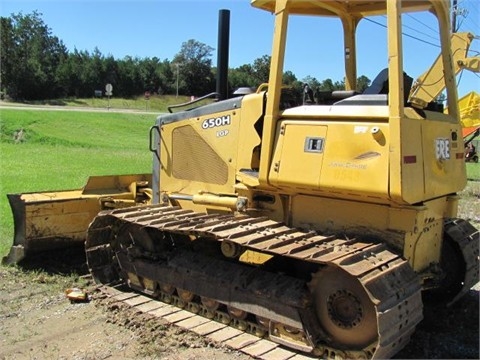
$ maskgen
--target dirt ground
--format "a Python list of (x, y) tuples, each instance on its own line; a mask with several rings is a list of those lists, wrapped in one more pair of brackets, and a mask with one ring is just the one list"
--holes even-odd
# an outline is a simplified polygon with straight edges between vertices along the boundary
[[(38, 270), (39, 263), (32, 263), (21, 267), (0, 266), (0, 359), (106, 359), (227, 360), (247, 360), (251, 357), (207, 340), (196, 335), (179, 329), (147, 314), (139, 314), (123, 305), (112, 301), (95, 290), (95, 285), (85, 276), (56, 274), (65, 273), (70, 264), (64, 269), (41, 266), (43, 270)], [(435, 358), (454, 359), (479, 358), (479, 283), (462, 300), (450, 308), (427, 307), (424, 311), (425, 320), (418, 326), (409, 345), (397, 355), (397, 359), (431, 359)], [(65, 289), (78, 286), (89, 291), (92, 301), (85, 303), (71, 303), (65, 296)], [(80, 258), (75, 266), (76, 274), (87, 274)]]
[[(213, 360), (233, 359), (246, 360), (250, 357), (209, 342), (199, 336), (183, 331), (156, 318), (137, 313), (126, 306), (112, 301), (99, 292), (88, 276), (60, 275), (51, 275), (51, 269), (41, 271), (36, 269), (37, 263), (27, 268), (0, 266), (0, 359), (153, 359), (182, 360), (186, 359)], [(72, 303), (66, 298), (65, 290), (72, 287), (80, 287), (87, 290), (91, 301)]]

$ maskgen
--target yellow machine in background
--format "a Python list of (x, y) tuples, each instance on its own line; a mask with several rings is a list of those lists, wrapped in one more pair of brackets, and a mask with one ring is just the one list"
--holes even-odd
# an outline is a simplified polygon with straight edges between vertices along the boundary
[(477, 92), (472, 91), (459, 99), (458, 103), (459, 107), (461, 123), (464, 128), (472, 128), (480, 126), (480, 96)]
[(460, 99), (459, 98), (460, 120), (463, 126), (462, 133), (464, 139), (465, 153), (465, 161), (477, 163), (479, 161), (478, 150), (480, 146), (479, 140), (477, 138), (480, 134), (480, 97), (477, 93), (472, 91)]
[[(409, 97), (409, 101), (412, 106), (421, 109), (435, 107), (442, 108), (442, 105), (433, 101), (445, 90), (446, 84), (443, 80), (444, 74), (444, 64), (441, 53), (429, 69), (416, 79), (410, 91)], [(472, 91), (458, 100), (460, 121), (462, 128), (462, 138), (464, 139), (465, 153), (465, 161), (471, 161), (478, 162), (478, 156), (474, 148), (472, 149), (470, 144), (478, 134), (477, 129), (480, 125), (480, 97), (476, 92)], [(476, 73), (480, 73), (480, 56), (475, 56), (469, 57), (468, 54), (470, 46), (475, 36), (470, 33), (453, 33), (451, 36), (451, 47), (452, 61), (454, 65), (454, 73), (457, 74), (464, 70), (470, 71)], [(449, 110), (448, 107), (444, 111), (447, 115)]]
[[(414, 106), (421, 108), (427, 108), (428, 104), (437, 98), (445, 88), (447, 83), (444, 80), (444, 64), (442, 54), (440, 54), (430, 68), (424, 73), (417, 78), (410, 91), (409, 102)], [(451, 51), (454, 73), (457, 74), (461, 71), (465, 70), (477, 73), (480, 72), (480, 56), (467, 57), (468, 53), (471, 44), (475, 36), (470, 33), (453, 33), (451, 36)]]
[[(457, 218), (458, 195), (466, 183), (464, 150), (455, 83), (456, 70), (452, 55), (448, 0), (384, 1), (352, 1), (252, 0), (252, 6), (271, 12), (275, 19), (269, 81), (255, 93), (232, 98), (221, 92), (216, 103), (161, 116), (150, 130), (150, 149), (153, 153), (153, 173), (146, 190), (143, 177), (122, 182), (99, 193), (99, 208), (120, 207), (98, 213), (88, 228), (85, 245), (89, 269), (97, 283), (112, 284), (121, 280), (136, 290), (305, 353), (328, 358), (389, 358), (405, 346), (422, 317), (422, 291), (432, 292), (447, 303), (453, 303), (479, 281), (479, 232), (469, 222)], [(316, 103), (303, 105), (282, 86), (289, 19), (298, 15), (311, 17), (320, 22), (325, 17), (339, 19), (343, 27), (346, 90), (323, 94)], [(422, 77), (411, 96), (412, 79), (404, 73), (401, 14), (421, 11), (433, 13), (437, 19), (442, 50), (439, 59), (444, 74), (439, 78), (447, 92), (448, 115), (430, 106), (433, 92)], [(364, 93), (356, 93), (356, 27), (363, 18), (384, 14), (387, 18), (387, 66)], [(43, 229), (28, 233), (32, 225), (29, 208), (44, 212), (40, 205), (58, 206), (63, 200), (37, 202), (37, 195), (15, 195), (16, 223), (16, 248), (30, 249)], [(116, 199), (128, 186), (131, 190), (127, 200)], [(60, 232), (49, 237), (69, 237)], [(48, 221), (62, 221), (54, 215)], [(144, 205), (128, 207), (132, 202)]]

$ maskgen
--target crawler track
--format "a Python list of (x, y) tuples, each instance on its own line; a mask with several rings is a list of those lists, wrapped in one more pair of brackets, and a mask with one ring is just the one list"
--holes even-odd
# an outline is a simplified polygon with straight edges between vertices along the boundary
[(459, 278), (456, 282), (463, 284), (460, 290), (455, 289), (456, 294), (449, 303), (451, 305), (468, 292), (474, 285), (480, 281), (480, 231), (468, 222), (462, 219), (453, 219), (446, 221), (444, 227), (448, 238), (455, 243), (459, 250), (458, 256), (463, 260), (464, 264)]
[[(169, 206), (158, 205), (115, 210), (101, 213), (90, 226), (86, 243), (88, 264), (96, 281), (105, 285), (123, 280), (133, 288), (178, 307), (239, 330), (287, 347), (310, 356), (337, 358), (389, 358), (405, 346), (422, 316), (421, 289), (418, 278), (405, 260), (387, 249), (385, 245), (318, 235), (314, 232), (306, 233), (265, 218), (241, 216), (201, 214)], [(239, 253), (247, 250), (273, 257), (262, 266), (255, 267), (236, 261)], [(229, 259), (220, 254), (220, 246), (233, 258)]]
[(237, 350), (255, 358), (263, 359), (267, 360), (271, 359), (284, 360), (303, 360), (316, 359), (316, 357), (300, 354), (285, 348), (267, 339), (262, 338), (231, 327), (218, 321), (212, 320), (170, 304), (139, 294), (121, 285), (117, 287), (103, 286), (97, 289), (112, 300), (123, 303), (134, 309), (161, 319), (180, 328), (187, 330), (235, 350)]

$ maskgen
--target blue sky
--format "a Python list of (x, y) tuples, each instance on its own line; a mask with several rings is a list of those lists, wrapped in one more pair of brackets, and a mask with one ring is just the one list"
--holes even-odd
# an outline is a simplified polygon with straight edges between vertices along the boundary
[[(93, 0), (0, 0), (0, 16), (8, 16), (14, 13), (28, 14), (35, 10), (40, 11), (43, 20), (55, 36), (60, 37), (70, 52), (75, 49), (93, 51), (96, 46), (105, 55), (112, 55), (119, 60), (126, 56), (153, 57), (171, 60), (180, 51), (182, 43), (192, 38), (217, 49), (218, 10), (223, 9), (231, 10), (230, 51), (230, 67), (237, 67), (244, 64), (251, 64), (257, 58), (270, 54), (273, 29), (273, 16), (269, 13), (253, 8), (248, 0)], [(300, 79), (310, 76), (322, 80), (329, 78), (339, 82), (343, 77), (343, 70), (341, 29), (339, 21), (330, 19), (322, 23), (306, 17), (296, 17), (290, 23), (285, 70), (290, 70)], [(402, 17), (406, 26), (404, 41), (406, 52), (404, 66), (407, 73), (415, 78), (428, 68), (439, 52), (437, 35), (434, 30), (433, 16), (427, 14)], [(367, 75), (372, 81), (380, 70), (386, 66), (384, 29), (380, 24), (386, 24), (385, 17), (375, 17), (374, 22), (362, 21), (358, 29), (358, 75)], [(459, 31), (468, 31), (480, 36), (480, 13), (479, 0), (458, 0), (459, 8), (463, 9), (464, 15), (458, 17)], [(480, 92), (480, 75), (464, 71), (457, 79), (459, 83), (459, 97), (471, 91)], [(476, 39), (471, 46), (472, 54), (480, 54), (480, 39)], [(211, 54), (214, 65), (216, 61), (216, 50)]]

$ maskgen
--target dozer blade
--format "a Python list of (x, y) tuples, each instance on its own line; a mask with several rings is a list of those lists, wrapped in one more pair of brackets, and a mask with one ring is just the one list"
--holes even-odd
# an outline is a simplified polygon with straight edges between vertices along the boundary
[(81, 189), (71, 190), (16, 194), (8, 194), (7, 196), (12, 210), (14, 223), (14, 237), (13, 244), (8, 255), (1, 262), (5, 264), (17, 263), (31, 255), (50, 250), (83, 245), (89, 224), (101, 210), (118, 208), (149, 203), (151, 199), (151, 174), (137, 174), (131, 175), (96, 176), (88, 178), (87, 184)]

